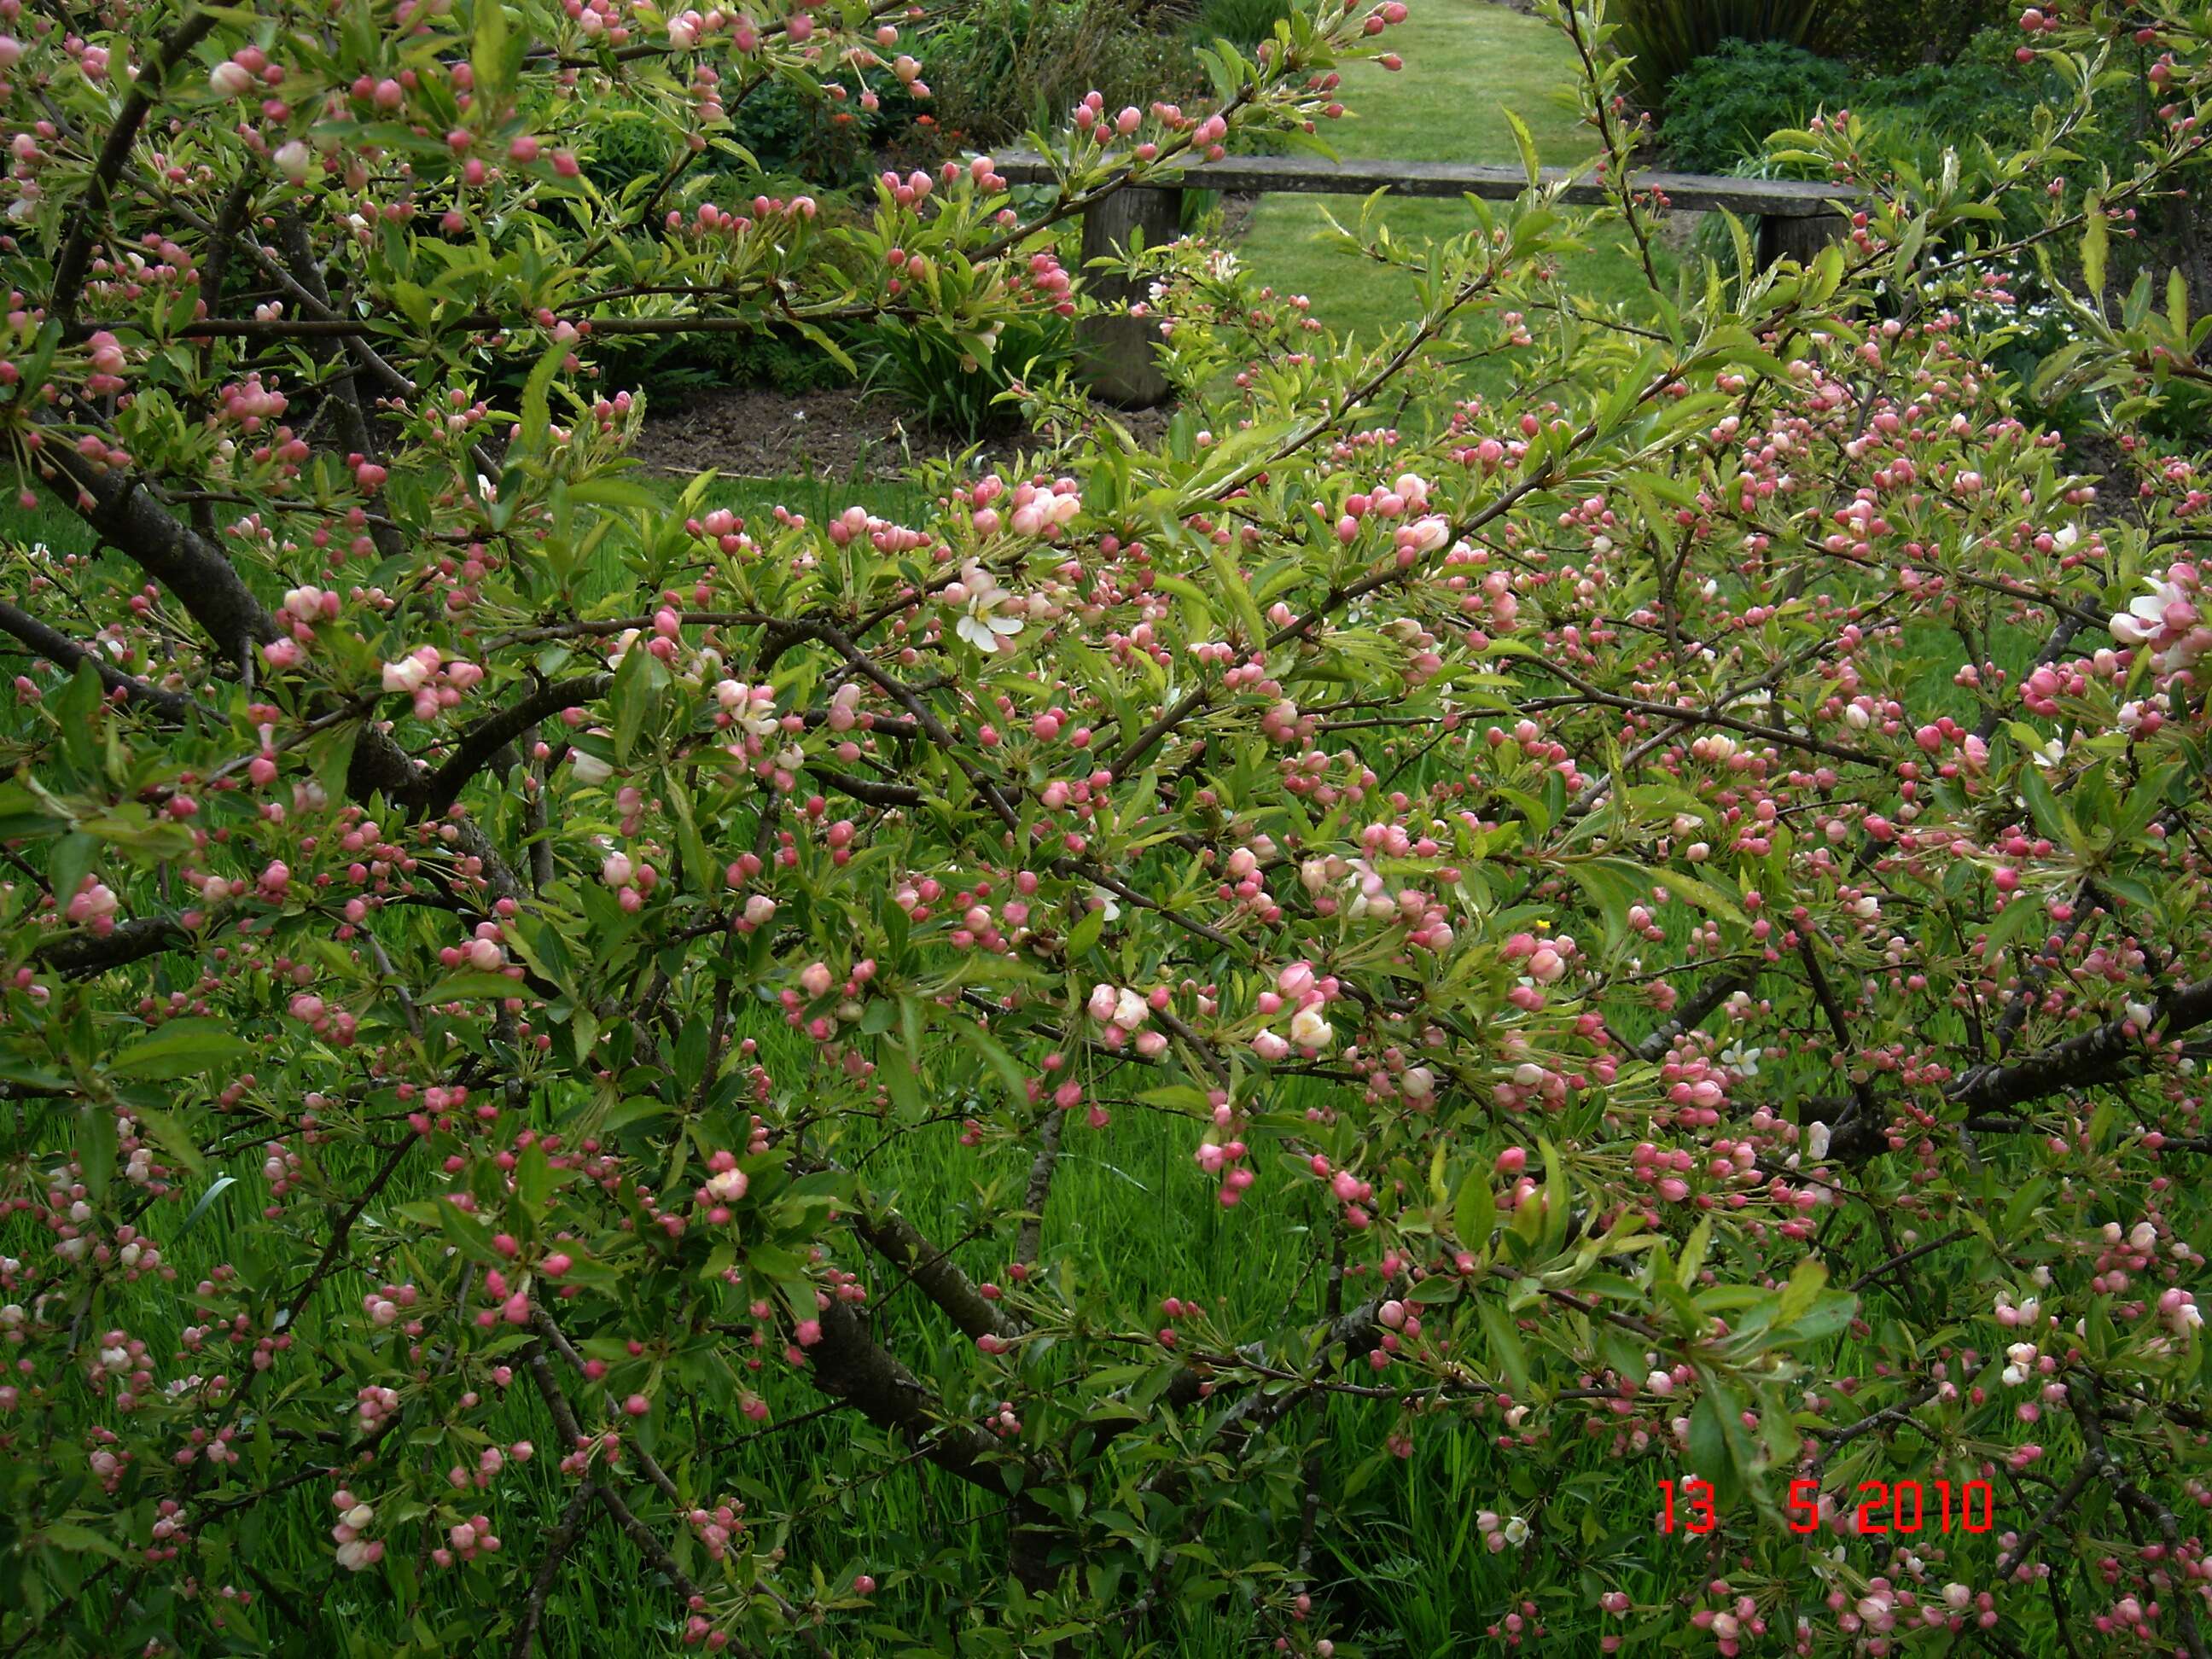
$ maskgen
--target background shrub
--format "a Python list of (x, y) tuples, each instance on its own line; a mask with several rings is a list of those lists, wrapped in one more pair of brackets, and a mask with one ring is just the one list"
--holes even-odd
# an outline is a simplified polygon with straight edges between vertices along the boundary
[(1961, 53), (1977, 32), (2008, 21), (2023, 8), (1997, 0), (1824, 0), (1811, 40), (1819, 50), (1872, 66), (1900, 69), (1920, 64), (1945, 64)]
[[(2027, 143), (2038, 105), (2059, 89), (2038, 71), (2023, 72), (2011, 59), (2012, 43), (2006, 32), (1990, 30), (1970, 38), (1960, 51), (1942, 63), (1918, 63), (1893, 73), (1867, 77), (1839, 60), (1784, 43), (1729, 40), (1695, 63), (1668, 86), (1661, 129), (1671, 163), (1686, 170), (1715, 173), (1739, 172), (1762, 156), (1771, 133), (1802, 125), (1816, 112), (1848, 108), (1869, 124), (1869, 155), (1877, 170), (1905, 161), (1924, 173), (1939, 167), (1946, 148), (1977, 149), (1984, 140), (1998, 150)], [(2119, 163), (2120, 153), (2109, 139), (2090, 138), (2097, 160)]]
[(1272, 38), (1276, 24), (1291, 15), (1294, 9), (1286, 0), (1204, 0), (1192, 24), (1195, 33), (1204, 40), (1225, 39), (1247, 46)]
[(1767, 136), (1780, 129), (1801, 127), (1815, 113), (1843, 104), (1852, 76), (1845, 65), (1785, 42), (1731, 40), (1695, 61), (1668, 86), (1662, 133), (1671, 163), (1686, 171), (1725, 173), (1764, 150)]
[(1195, 69), (1184, 39), (1152, 27), (1153, 14), (1126, 0), (983, 0), (928, 39), (922, 54), (927, 79), (935, 92), (934, 117), (945, 144), (983, 149), (1004, 143), (1035, 126), (1051, 127), (1063, 121), (1069, 108), (1092, 88), (1103, 94), (1109, 107), (1171, 99), (1196, 86)]
[(1620, 25), (1613, 39), (1613, 49), (1632, 60), (1629, 84), (1646, 107), (1656, 109), (1663, 101), (1667, 88), (1698, 59), (1713, 54), (1728, 40), (1804, 45), (1825, 11), (1826, 0), (1617, 0), (1609, 15)]
[(1009, 319), (989, 357), (980, 357), (939, 333), (919, 329), (896, 319), (884, 319), (856, 336), (853, 347), (866, 386), (890, 392), (931, 426), (971, 441), (1014, 429), (1020, 421), (1020, 399), (1006, 396), (1018, 384), (1040, 384), (1075, 366), (1076, 345), (1072, 321), (1059, 317), (1024, 315)]

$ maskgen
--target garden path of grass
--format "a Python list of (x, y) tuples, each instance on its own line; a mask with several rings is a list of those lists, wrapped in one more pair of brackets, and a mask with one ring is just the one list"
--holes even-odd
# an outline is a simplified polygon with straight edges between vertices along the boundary
[[(1597, 146), (1566, 100), (1578, 70), (1571, 45), (1553, 25), (1483, 0), (1411, 0), (1411, 15), (1384, 38), (1406, 66), (1395, 75), (1370, 64), (1347, 67), (1341, 94), (1349, 113), (1322, 134), (1341, 155), (1364, 158), (1514, 164), (1520, 152), (1503, 111), (1509, 107), (1528, 125), (1544, 163), (1571, 167), (1589, 160)], [(1349, 229), (1356, 227), (1358, 199), (1278, 194), (1262, 197), (1237, 252), (1251, 270), (1279, 290), (1307, 295), (1319, 319), (1338, 332), (1355, 331), (1364, 341), (1413, 315), (1413, 281), (1406, 274), (1383, 270), (1322, 241), (1329, 210)], [(1574, 261), (1567, 287), (1578, 296), (1617, 302), (1642, 293), (1644, 283), (1632, 252), (1610, 238)], [(1471, 228), (1474, 220), (1464, 201), (1396, 199), (1387, 208), (1393, 235), (1405, 241), (1440, 240)]]

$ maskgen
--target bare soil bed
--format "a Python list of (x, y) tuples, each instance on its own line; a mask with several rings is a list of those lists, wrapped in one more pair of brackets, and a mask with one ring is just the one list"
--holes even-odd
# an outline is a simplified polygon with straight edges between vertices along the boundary
[[(763, 477), (802, 474), (825, 478), (884, 478), (904, 475), (922, 462), (975, 449), (975, 462), (984, 467), (1004, 465), (1018, 453), (1036, 452), (1048, 443), (1047, 435), (1024, 429), (972, 444), (960, 436), (922, 427), (889, 398), (868, 398), (859, 388), (840, 388), (792, 396), (760, 387), (729, 387), (658, 396), (653, 401), (633, 453), (649, 473), (687, 476), (709, 468), (727, 476)], [(1171, 410), (1127, 411), (1103, 410), (1145, 441), (1164, 431)]]

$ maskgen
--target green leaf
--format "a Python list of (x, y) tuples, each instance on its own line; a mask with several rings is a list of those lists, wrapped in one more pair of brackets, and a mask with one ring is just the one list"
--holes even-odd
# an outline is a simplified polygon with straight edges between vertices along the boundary
[(1700, 1218), (1684, 1246), (1677, 1270), (1676, 1281), (1685, 1291), (1693, 1289), (1708, 1253), (1713, 1228), (1713, 1217), (1709, 1213)]
[(1824, 1261), (1808, 1257), (1795, 1267), (1784, 1289), (1772, 1322), (1777, 1328), (1789, 1326), (1813, 1307), (1827, 1282), (1828, 1270)]
[(579, 503), (629, 507), (664, 514), (666, 509), (665, 501), (641, 485), (620, 477), (602, 477), (571, 483), (566, 487), (569, 501)]
[(1487, 1253), (1495, 1221), (1495, 1199), (1487, 1170), (1479, 1166), (1462, 1177), (1453, 1203), (1453, 1231), (1462, 1249), (1480, 1255)]
[(1208, 543), (1206, 554), (1224, 597), (1237, 617), (1249, 648), (1256, 650), (1265, 645), (1269, 631), (1246, 579), (1224, 551)]
[(65, 1521), (46, 1522), (40, 1530), (44, 1541), (51, 1547), (72, 1553), (93, 1553), (119, 1559), (124, 1553), (113, 1541), (82, 1525)]
[(422, 1000), (429, 1005), (449, 1001), (498, 1000), (523, 994), (523, 984), (501, 974), (476, 970), (461, 970), (444, 977), (423, 993)]
[(1089, 911), (1079, 920), (1068, 934), (1066, 949), (1066, 955), (1071, 958), (1079, 957), (1087, 953), (1097, 945), (1103, 933), (1104, 923), (1104, 910), (1103, 907)]
[(921, 1111), (923, 1097), (915, 1066), (907, 1050), (897, 1044), (885, 1040), (878, 1045), (878, 1075), (883, 1079), (899, 1113), (911, 1116)]
[(118, 1124), (112, 1109), (94, 1103), (81, 1109), (82, 1137), (77, 1154), (86, 1188), (94, 1204), (103, 1201), (109, 1188), (118, 1159)]
[[(549, 394), (552, 380), (574, 348), (572, 344), (556, 340), (550, 343), (526, 380), (523, 394), (518, 435), (508, 458), (510, 461), (534, 456), (545, 446), (550, 427)], [(494, 15), (502, 15), (497, 5), (484, 8)]]
[(210, 1018), (181, 1018), (172, 1021), (109, 1059), (105, 1068), (110, 1076), (155, 1080), (168, 1080), (198, 1075), (242, 1062), (252, 1052), (250, 1046), (235, 1036), (228, 1024)]
[[(53, 712), (59, 731), (64, 755), (72, 770), (88, 783), (99, 775), (98, 732), (104, 687), (90, 658), (82, 658), (67, 689), (53, 702)], [(57, 890), (58, 897), (67, 898)]]
[(1691, 1469), (1713, 1488), (1717, 1503), (1723, 1502), (1741, 1487), (1741, 1480), (1734, 1450), (1734, 1437), (1727, 1431), (1715, 1389), (1708, 1389), (1692, 1410), (1688, 1431), (1687, 1462)]
[(963, 1021), (954, 1026), (956, 1036), (983, 1058), (1005, 1085), (1015, 1107), (1019, 1110), (1028, 1105), (1028, 1079), (1021, 1067), (1010, 1054), (979, 1026)]
[(1540, 182), (1540, 167), (1537, 149), (1530, 131), (1526, 123), (1513, 112), (1501, 106), (1499, 112), (1509, 125), (1519, 151), (1528, 184), (1533, 188)]
[(672, 775), (665, 779), (661, 787), (676, 817), (679, 845), (683, 853), (685, 869), (693, 890), (710, 898), (719, 893), (721, 884), (720, 870), (710, 863), (696, 821), (690, 793), (679, 779)]
[(197, 1144), (185, 1127), (171, 1113), (133, 1103), (131, 1109), (133, 1116), (167, 1156), (168, 1160), (196, 1177), (204, 1171), (204, 1161)]
[(2092, 192), (2084, 204), (2084, 225), (2081, 247), (2081, 261), (2084, 283), (2091, 304), (2100, 304), (2106, 282), (2109, 234), (2100, 196)]
[(237, 1183), (237, 1176), (226, 1174), (213, 1182), (198, 1200), (171, 1237), (172, 1243), (184, 1237), (229, 1188)]
[(1511, 1317), (1495, 1300), (1485, 1300), (1478, 1305), (1478, 1317), (1487, 1349), (1506, 1377), (1510, 1391), (1518, 1398), (1525, 1398), (1531, 1384), (1526, 1349)]
[(615, 713), (614, 757), (617, 767), (627, 767), (633, 748), (656, 701), (659, 686), (657, 659), (641, 646), (625, 653), (609, 695)]
[(476, 94), (495, 112), (507, 94), (508, 21), (500, 0), (477, 0), (470, 62)]
[(553, 1189), (554, 1183), (550, 1162), (542, 1143), (534, 1141), (519, 1157), (515, 1172), (516, 1194), (526, 1211), (533, 1214), (543, 1210)]
[(60, 836), (49, 857), (47, 870), (49, 887), (63, 908), (76, 894), (98, 854), (100, 844), (95, 837), (79, 830)]

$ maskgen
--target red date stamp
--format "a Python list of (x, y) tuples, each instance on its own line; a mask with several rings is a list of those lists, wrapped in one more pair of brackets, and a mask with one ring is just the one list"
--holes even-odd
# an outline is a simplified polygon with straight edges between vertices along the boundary
[[(1946, 1480), (1862, 1482), (1857, 1489), (1854, 1525), (1847, 1529), (1862, 1535), (1986, 1533), (1994, 1526), (1994, 1493), (1989, 1481), (1975, 1480), (1956, 1485)], [(1699, 1479), (1658, 1481), (1662, 1508), (1656, 1523), (1661, 1533), (1707, 1534), (1718, 1524), (1712, 1486)], [(1822, 1529), (1824, 1515), (1855, 1514), (1850, 1504), (1838, 1496), (1825, 1511), (1818, 1483), (1808, 1478), (1791, 1481), (1788, 1507), (1790, 1530), (1806, 1534)]]

